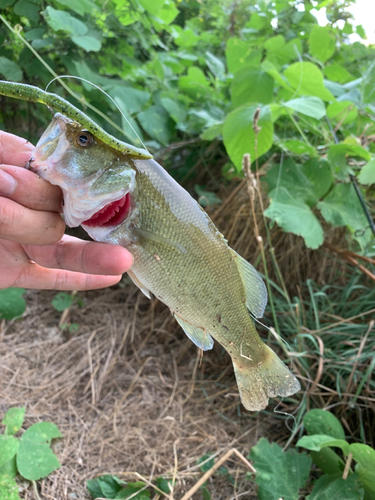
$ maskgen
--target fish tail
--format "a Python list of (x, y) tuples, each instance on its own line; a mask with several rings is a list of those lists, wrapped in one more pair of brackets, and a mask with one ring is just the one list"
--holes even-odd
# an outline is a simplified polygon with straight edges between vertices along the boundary
[(248, 362), (246, 358), (242, 359), (233, 360), (234, 369), (242, 403), (247, 410), (254, 411), (258, 411), (264, 409), (268, 404), (269, 398), (279, 396), (283, 397), (292, 395), (301, 389), (299, 381), (296, 378), (279, 358), (274, 351), (264, 344), (265, 349), (264, 354), (264, 359), (255, 365)]

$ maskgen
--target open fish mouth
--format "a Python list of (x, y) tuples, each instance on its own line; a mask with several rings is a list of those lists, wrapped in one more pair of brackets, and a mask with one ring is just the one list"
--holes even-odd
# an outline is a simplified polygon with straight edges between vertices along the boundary
[(117, 226), (126, 220), (130, 213), (131, 209), (131, 204), (130, 193), (126, 193), (121, 199), (111, 202), (104, 206), (101, 210), (94, 214), (91, 218), (87, 220), (82, 222), (83, 225), (90, 227), (100, 227)]

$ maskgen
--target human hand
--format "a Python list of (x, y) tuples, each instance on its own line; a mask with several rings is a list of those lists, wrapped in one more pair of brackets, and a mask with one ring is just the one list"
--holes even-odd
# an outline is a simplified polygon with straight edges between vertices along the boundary
[(0, 131), (0, 288), (21, 287), (40, 289), (71, 290), (83, 290), (101, 288), (113, 285), (121, 279), (121, 274), (129, 270), (132, 264), (132, 256), (127, 250), (119, 246), (81, 240), (64, 234), (65, 225), (60, 215), (62, 199), (62, 193), (59, 187), (50, 184), (25, 168), (34, 146), (25, 140), (13, 135)]

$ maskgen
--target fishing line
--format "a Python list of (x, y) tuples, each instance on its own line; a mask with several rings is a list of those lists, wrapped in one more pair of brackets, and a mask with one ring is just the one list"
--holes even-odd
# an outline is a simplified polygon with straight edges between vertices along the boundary
[(57, 76), (50, 81), (46, 86), (45, 90), (46, 92), (48, 88), (54, 81), (66, 78), (70, 78), (82, 81), (91, 85), (101, 92), (107, 97), (108, 97), (118, 110), (122, 116), (128, 124), (138, 139), (140, 143), (149, 154), (149, 152), (146, 146), (128, 119), (122, 111), (114, 99), (105, 91), (97, 85), (91, 82), (84, 78), (78, 76), (66, 75), (60, 75), (62, 76)]
[(249, 310), (249, 313), (252, 319), (256, 322), (262, 326), (267, 330), (271, 332), (274, 337), (279, 341), (282, 341), (287, 347), (291, 351), (290, 346), (286, 340), (281, 337), (273, 327), (269, 327), (261, 322), (258, 318), (256, 318)]

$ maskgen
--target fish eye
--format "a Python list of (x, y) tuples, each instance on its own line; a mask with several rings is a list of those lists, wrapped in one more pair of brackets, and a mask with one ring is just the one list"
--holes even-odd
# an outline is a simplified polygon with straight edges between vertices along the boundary
[(76, 144), (81, 147), (88, 147), (94, 142), (94, 138), (93, 137), (89, 132), (85, 131), (82, 131), (78, 133), (76, 137)]

